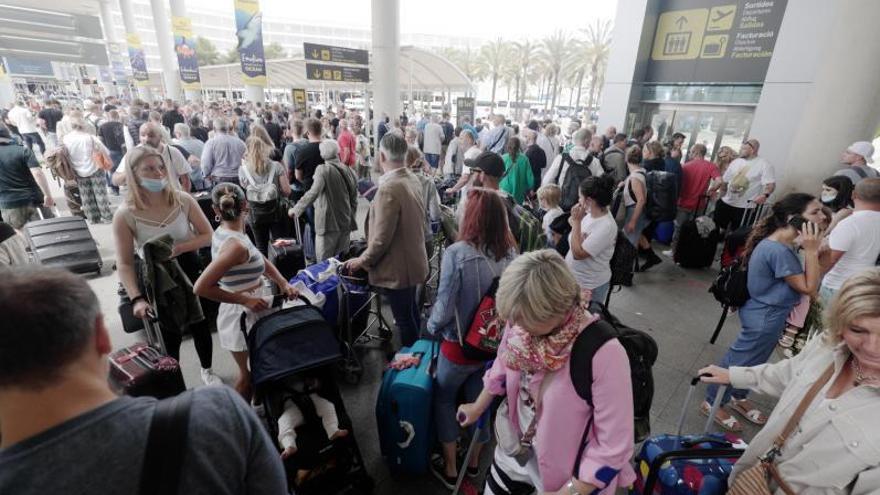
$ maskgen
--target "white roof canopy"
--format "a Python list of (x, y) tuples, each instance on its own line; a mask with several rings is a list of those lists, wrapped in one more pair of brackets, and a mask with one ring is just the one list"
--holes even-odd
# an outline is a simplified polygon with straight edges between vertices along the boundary
[[(472, 83), (458, 67), (443, 56), (410, 46), (400, 48), (400, 83), (402, 92), (409, 89), (411, 79), (413, 90), (440, 91), (474, 91)], [(306, 79), (306, 60), (300, 55), (292, 58), (270, 60), (266, 61), (268, 88), (302, 88), (311, 90), (330, 89), (342, 89), (363, 90), (363, 83), (340, 82), (310, 80)], [(240, 65), (236, 63), (200, 67), (202, 87), (206, 89), (218, 89), (239, 88), (243, 86), (240, 69)], [(371, 80), (377, 76), (371, 72)]]

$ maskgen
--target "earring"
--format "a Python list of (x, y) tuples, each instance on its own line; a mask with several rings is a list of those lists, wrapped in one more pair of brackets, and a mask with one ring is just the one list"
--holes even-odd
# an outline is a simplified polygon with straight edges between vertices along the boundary
[(216, 223), (220, 223), (221, 222), (221, 218), (219, 214), (216, 214), (214, 218)]

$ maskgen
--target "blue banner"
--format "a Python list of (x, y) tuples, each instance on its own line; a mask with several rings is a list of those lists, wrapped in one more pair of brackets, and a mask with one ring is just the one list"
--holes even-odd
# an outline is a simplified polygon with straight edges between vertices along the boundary
[(237, 49), (239, 53), (244, 84), (266, 87), (266, 67), (263, 44), (262, 31), (262, 13), (259, 8), (259, 0), (234, 0), (235, 9), (236, 31), (238, 42)]

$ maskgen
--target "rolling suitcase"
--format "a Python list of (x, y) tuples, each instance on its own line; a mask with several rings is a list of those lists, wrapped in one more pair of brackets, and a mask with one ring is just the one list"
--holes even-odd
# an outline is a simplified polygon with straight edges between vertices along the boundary
[(381, 452), (392, 471), (416, 474), (425, 474), (428, 470), (431, 447), (433, 443), (432, 394), (433, 390), (432, 361), (439, 347), (438, 343), (423, 338), (408, 348), (402, 348), (395, 358), (408, 354), (420, 357), (419, 365), (402, 370), (388, 369), (384, 374), (376, 405), (376, 412)]
[[(32, 255), (37, 263), (45, 266), (63, 268), (75, 273), (100, 273), (103, 263), (96, 243), (85, 220), (79, 217), (72, 217), (68, 216), (37, 220), (27, 223), (23, 230)], [(41, 210), (37, 210), (42, 218)]]
[[(680, 227), (679, 239), (675, 247), (674, 258), (675, 263), (685, 268), (705, 268), (712, 265), (720, 238), (718, 228), (713, 228), (706, 237), (702, 236), (698, 227), (698, 220), (703, 223), (709, 219), (704, 219), (709, 200), (709, 196), (702, 196), (699, 202), (706, 201), (706, 205), (702, 210), (702, 214), (698, 213)], [(700, 212), (699, 203), (696, 211)]]
[(165, 353), (165, 347), (157, 322), (149, 319), (144, 321), (145, 331), (149, 343), (139, 342), (110, 354), (110, 369), (109, 380), (112, 388), (118, 393), (133, 396), (151, 396), (159, 399), (174, 396), (186, 390), (184, 381), (178, 361)]
[(287, 245), (275, 246), (274, 242), (269, 244), (268, 249), (268, 259), (279, 271), (285, 279), (289, 281), (295, 277), (301, 270), (305, 269), (307, 265), (305, 255), (303, 249), (302, 234), (300, 227), (299, 218), (294, 218), (294, 232), (295, 238), (290, 240), (294, 242)]
[(666, 434), (650, 437), (643, 444), (635, 459), (637, 478), (630, 493), (634, 495), (708, 495), (723, 494), (727, 492), (727, 480), (735, 463), (748, 446), (742, 439), (732, 434), (724, 433), (711, 433), (712, 419), (720, 404), (725, 388), (720, 386), (711, 409), (703, 434), (695, 435), (681, 435), (692, 395), (699, 381), (699, 376), (692, 379), (678, 422), (677, 433), (673, 435)]

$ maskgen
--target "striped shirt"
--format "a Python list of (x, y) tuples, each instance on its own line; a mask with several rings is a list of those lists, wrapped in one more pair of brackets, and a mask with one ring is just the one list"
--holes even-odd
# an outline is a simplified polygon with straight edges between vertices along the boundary
[(265, 270), (264, 258), (251, 241), (245, 234), (226, 229), (221, 226), (217, 228), (213, 235), (211, 248), (212, 258), (216, 259), (223, 244), (229, 239), (237, 239), (248, 249), (249, 257), (246, 262), (231, 267), (220, 280), (219, 284), (222, 289), (232, 292), (236, 292), (254, 287), (259, 281)]

